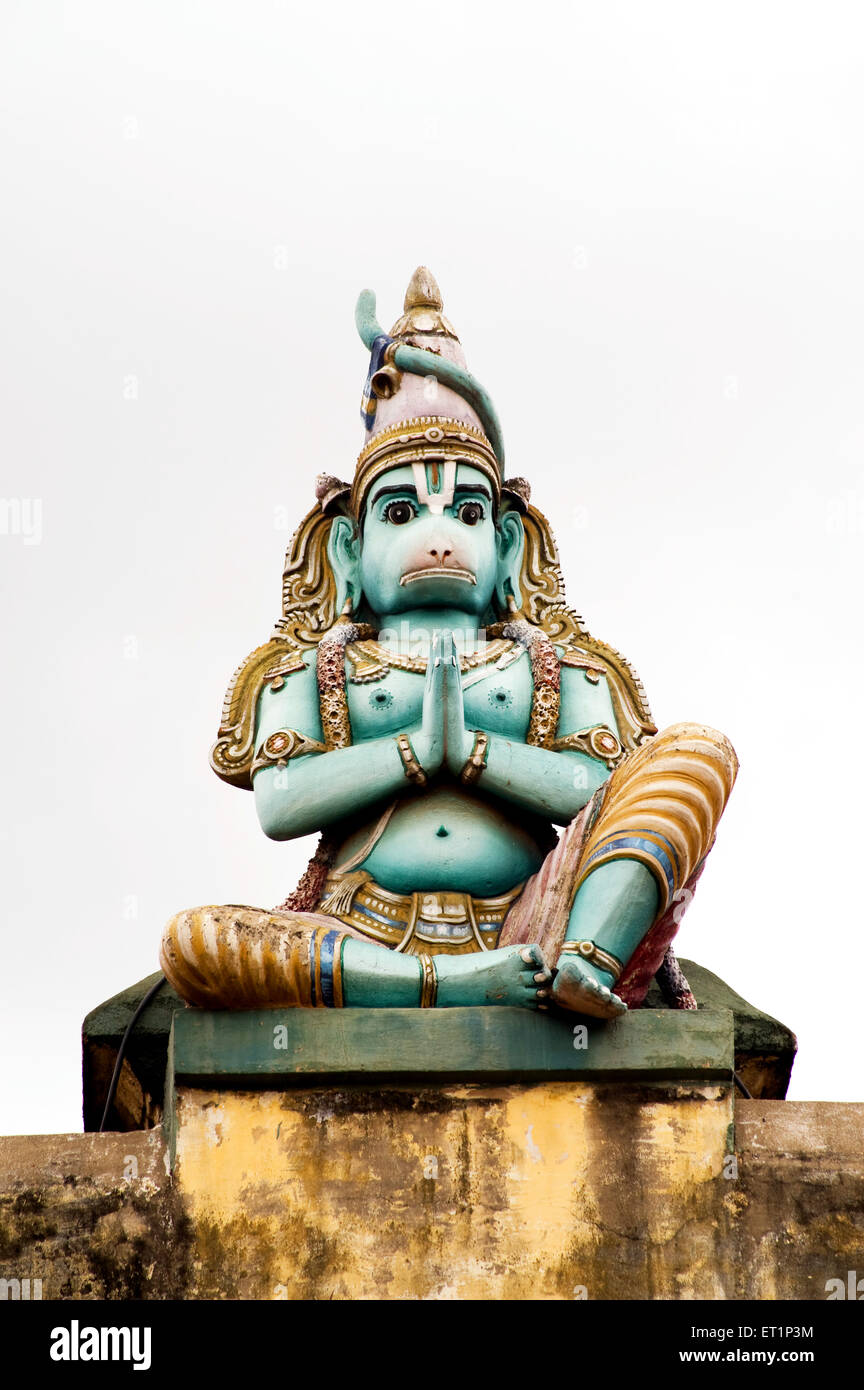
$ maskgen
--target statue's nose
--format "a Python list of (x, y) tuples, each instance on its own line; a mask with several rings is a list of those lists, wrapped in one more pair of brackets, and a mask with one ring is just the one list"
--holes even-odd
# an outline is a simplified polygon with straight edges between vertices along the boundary
[(442, 563), (452, 554), (452, 550), (448, 548), (441, 548), (437, 546), (435, 547), (430, 547), (428, 553), (435, 558), (438, 563)]

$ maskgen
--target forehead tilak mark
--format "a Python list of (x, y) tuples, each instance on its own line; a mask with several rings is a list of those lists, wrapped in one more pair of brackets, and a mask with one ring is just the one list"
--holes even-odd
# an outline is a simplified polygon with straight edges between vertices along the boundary
[[(454, 495), (457, 465), (457, 460), (445, 459), (443, 467), (443, 481), (439, 491), (431, 492), (427, 481), (426, 466), (420, 461), (411, 464), (419, 504), (427, 506), (432, 515), (443, 516), (444, 509), (452, 504)], [(433, 486), (440, 481), (439, 466), (436, 462), (434, 466), (434, 475), (430, 480)]]

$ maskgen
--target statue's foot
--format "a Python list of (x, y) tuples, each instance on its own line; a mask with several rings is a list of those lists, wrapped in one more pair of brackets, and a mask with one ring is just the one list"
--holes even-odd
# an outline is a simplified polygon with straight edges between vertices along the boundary
[(562, 1008), (582, 1014), (603, 1019), (613, 1019), (627, 1012), (627, 1005), (609, 989), (614, 977), (597, 968), (581, 957), (573, 954), (565, 954), (560, 957), (552, 991), (552, 1000)]
[(459, 955), (437, 954), (434, 959), (438, 979), (437, 1008), (479, 1005), (508, 1005), (535, 1009), (547, 1007), (552, 974), (538, 945), (532, 944), (525, 946), (509, 946), (490, 951)]

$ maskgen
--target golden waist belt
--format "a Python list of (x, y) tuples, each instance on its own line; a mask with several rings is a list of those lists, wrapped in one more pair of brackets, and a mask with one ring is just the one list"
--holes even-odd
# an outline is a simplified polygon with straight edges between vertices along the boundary
[(481, 898), (460, 892), (421, 892), (405, 895), (395, 893), (376, 884), (365, 870), (344, 873), (330, 873), (316, 911), (334, 916), (370, 938), (407, 954), (465, 953), (494, 949), (507, 912), (522, 892), (524, 883), (496, 897)]

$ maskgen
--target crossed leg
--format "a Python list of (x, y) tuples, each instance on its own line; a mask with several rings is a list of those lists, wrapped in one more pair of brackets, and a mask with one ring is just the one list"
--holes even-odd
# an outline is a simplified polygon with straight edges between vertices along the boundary
[(619, 766), (583, 814), (573, 822), (507, 916), (500, 941), (538, 940), (557, 969), (552, 996), (561, 1007), (608, 1019), (641, 1002), (673, 938), (713, 840), (737, 773), (738, 761), (730, 741), (720, 732), (700, 724), (678, 723), (655, 735)]
[(178, 913), (164, 929), (159, 961), (170, 983), (186, 1001), (210, 1009), (240, 1009), (282, 1007), (454, 1007), (470, 1005), (511, 1005), (530, 1008), (544, 1008), (552, 978), (539, 945), (531, 944), (460, 956), (437, 955), (433, 964), (429, 957), (401, 954), (371, 941), (336, 918), (321, 913), (285, 911), (269, 912), (245, 906), (207, 906)]
[(190, 1002), (212, 1010), (284, 1007), (517, 1005), (544, 1008), (552, 979), (546, 960), (558, 963), (551, 997), (563, 1008), (608, 1019), (641, 1002), (675, 934), (688, 896), (709, 850), (737, 772), (737, 758), (726, 736), (699, 724), (677, 724), (656, 735), (621, 764), (585, 811), (570, 825), (507, 916), (497, 950), (469, 956), (436, 955), (434, 965), (371, 942), (339, 919), (315, 912), (266, 911), (244, 906), (208, 906), (180, 913), (166, 927), (160, 953), (160, 965), (177, 992)]

